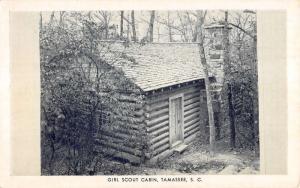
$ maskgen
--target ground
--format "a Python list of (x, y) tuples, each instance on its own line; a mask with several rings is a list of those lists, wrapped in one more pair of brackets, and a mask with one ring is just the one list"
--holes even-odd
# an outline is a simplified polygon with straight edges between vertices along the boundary
[(164, 175), (186, 174), (188, 175), (195, 174), (259, 174), (259, 159), (258, 155), (251, 151), (238, 149), (232, 150), (227, 147), (225, 147), (223, 142), (218, 142), (216, 147), (216, 151), (212, 157), (209, 152), (208, 145), (201, 145), (196, 141), (190, 144), (186, 151), (181, 154), (174, 154), (155, 165), (146, 165), (134, 166), (128, 163), (124, 163), (113, 160), (106, 161), (101, 164), (100, 171), (97, 175)]

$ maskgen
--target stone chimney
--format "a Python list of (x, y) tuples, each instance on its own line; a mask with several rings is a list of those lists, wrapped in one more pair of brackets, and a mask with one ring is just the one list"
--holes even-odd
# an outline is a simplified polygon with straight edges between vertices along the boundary
[[(206, 39), (205, 38), (206, 50), (205, 48), (206, 54), (207, 62), (209, 66), (210, 73), (216, 78), (216, 85), (223, 84), (224, 78), (224, 42), (225, 26), (226, 25), (217, 23), (213, 23), (204, 27), (205, 31), (205, 35)], [(230, 26), (229, 29), (231, 29)]]
[(215, 78), (215, 82), (211, 83), (211, 87), (210, 89), (212, 96), (212, 101), (215, 120), (216, 132), (216, 139), (220, 139), (221, 131), (221, 126), (220, 122), (221, 114), (221, 92), (223, 87), (224, 79), (224, 44), (225, 24), (213, 23), (204, 27), (205, 29), (205, 50), (207, 62), (209, 66), (209, 71)]

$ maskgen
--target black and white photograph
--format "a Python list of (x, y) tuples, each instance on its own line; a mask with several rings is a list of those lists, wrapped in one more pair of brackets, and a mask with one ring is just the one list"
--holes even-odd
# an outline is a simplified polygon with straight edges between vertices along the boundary
[(59, 175), (92, 175), (96, 176), (107, 175), (225, 175), (260, 174), (260, 148), (257, 59), (257, 11), (244, 9), (242, 10), (134, 10), (52, 11), (39, 11), (40, 89), (40, 120), (41, 176)]

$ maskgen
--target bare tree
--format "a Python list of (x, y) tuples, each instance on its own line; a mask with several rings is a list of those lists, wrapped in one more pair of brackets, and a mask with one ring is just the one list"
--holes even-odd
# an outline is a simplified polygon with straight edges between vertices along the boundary
[(130, 27), (129, 16), (129, 12), (127, 15), (127, 19), (125, 19), (127, 22), (127, 40), (130, 40)]
[(191, 38), (192, 42), (196, 42), (197, 40), (198, 34), (197, 29), (198, 31), (197, 27), (198, 29), (198, 24), (196, 23), (195, 25), (194, 20), (193, 22), (191, 16), (192, 12), (190, 11), (186, 11), (186, 14), (190, 29), (192, 38), (192, 40)]
[(111, 18), (111, 12), (105, 11), (99, 11), (97, 12), (99, 13), (94, 15), (103, 23), (104, 35), (104, 39), (108, 39), (109, 35), (109, 26)]
[[(256, 13), (252, 11), (236, 12), (231, 17), (231, 22), (228, 21), (228, 13), (226, 10), (225, 15), (225, 19), (224, 23), (225, 27), (224, 43), (225, 45), (224, 62), (225, 74), (227, 79), (232, 79), (234, 80), (229, 80), (227, 85), (229, 114), (230, 126), (229, 128), (230, 132), (230, 144), (231, 148), (235, 148), (237, 140), (241, 143), (241, 140), (248, 142), (250, 144), (254, 145), (255, 148), (258, 148), (258, 141), (257, 137), (258, 133), (258, 125), (257, 121), (258, 116), (257, 87), (257, 79), (256, 56), (256, 21), (253, 26), (251, 24), (253, 20), (253, 15), (251, 15)], [(235, 69), (238, 74), (236, 76), (240, 79), (245, 79), (245, 69), (251, 69), (251, 76), (249, 77), (252, 81), (247, 83), (250, 89), (249, 91), (249, 96), (251, 103), (243, 102), (243, 106), (247, 106), (250, 119), (247, 119), (248, 124), (249, 122), (248, 130), (243, 129), (239, 123), (241, 120), (246, 121), (245, 118), (240, 115), (243, 108), (241, 107), (236, 107), (236, 103), (238, 104), (240, 100), (237, 96), (243, 91), (236, 89), (232, 88), (240, 87), (240, 83), (235, 82), (236, 77), (232, 78), (231, 72), (227, 73), (232, 69)], [(236, 49), (237, 66), (230, 63), (229, 60), (230, 59), (226, 60), (229, 48), (229, 46), (226, 46), (228, 38), (228, 25), (235, 27), (233, 35), (235, 37), (235, 41), (234, 45)], [(252, 138), (248, 139), (246, 135), (250, 136), (249, 130), (250, 130)], [(247, 63), (251, 58), (251, 64)], [(253, 50), (252, 55), (251, 55), (250, 51)], [(251, 45), (249, 41), (253, 42)], [(236, 110), (239, 113), (235, 113)], [(240, 120), (237, 123), (236, 120)], [(247, 68), (249, 66), (250, 64), (250, 68)], [(246, 45), (252, 46), (250, 47)]]
[(55, 15), (53, 10), (51, 13), (51, 14), (49, 22), (49, 24), (51, 27), (54, 21)]
[[(236, 140), (235, 138), (236, 136), (235, 115), (233, 101), (232, 89), (232, 85), (229, 83), (227, 84), (228, 96), (228, 102), (229, 112), (230, 130), (230, 144), (231, 148), (235, 148), (235, 144)], [(228, 70), (230, 65), (229, 52), (229, 28), (228, 15), (228, 11), (225, 11), (224, 28), (223, 42), (224, 46), (224, 66), (228, 67), (224, 70)]]
[(63, 19), (66, 12), (64, 11), (60, 11), (59, 14), (59, 25), (62, 25), (63, 23)]
[(149, 25), (149, 33), (150, 37), (149, 35), (149, 41), (152, 42), (153, 42), (153, 30), (154, 26), (155, 12), (156, 11), (152, 10), (151, 13)]
[(202, 30), (206, 14), (206, 11), (197, 11), (197, 15), (198, 33), (198, 47), (200, 58), (204, 73), (204, 77), (206, 90), (207, 103), (207, 107), (208, 111), (210, 136), (209, 135), (210, 149), (210, 153), (214, 155), (215, 147), (215, 128), (214, 115), (211, 96), (210, 88), (210, 84), (208, 70), (208, 66), (205, 55), (204, 42), (204, 34)]
[(156, 22), (163, 25), (167, 28), (167, 34), (169, 42), (173, 42), (174, 40), (173, 36), (176, 35), (180, 35), (183, 42), (186, 42), (191, 41), (196, 42), (197, 38), (197, 32), (195, 32), (197, 24), (192, 20), (191, 15), (193, 15), (196, 19), (196, 17), (192, 11), (184, 11), (186, 12), (177, 11), (177, 15), (175, 15), (179, 18), (177, 22), (171, 17), (171, 13), (168, 11), (165, 19), (161, 18), (156, 18)]
[[(258, 106), (257, 79), (256, 56), (256, 27), (255, 12), (249, 11), (239, 12), (241, 11), (230, 12), (230, 15), (226, 10), (225, 15), (225, 20), (222, 22), (225, 26), (224, 33), (224, 66), (225, 80), (226, 84), (224, 84), (225, 88), (223, 89), (227, 95), (229, 126), (230, 135), (229, 139), (231, 148), (234, 148), (238, 146), (247, 146), (254, 147), (255, 153), (259, 147), (258, 132)], [(231, 34), (233, 43), (232, 41), (230, 48), (228, 44), (229, 39), (228, 35), (229, 29), (229, 25), (233, 27)], [(229, 54), (229, 49), (232, 49), (232, 53)]]
[(40, 30), (41, 30), (43, 25), (42, 21), (43, 23), (42, 13), (40, 11), (40, 17), (39, 26)]
[(120, 24), (120, 35), (121, 39), (123, 36), (123, 25), (124, 15), (124, 11), (121, 11)]
[(169, 42), (172, 42), (173, 41), (172, 36), (172, 28), (171, 27), (170, 14), (168, 10), (167, 17), (167, 24), (168, 28)]
[(131, 13), (131, 17), (132, 23), (131, 21), (132, 25), (132, 29), (133, 37), (133, 41), (136, 42), (137, 40), (136, 36), (136, 32), (135, 21), (134, 10), (132, 10)]
[(177, 10), (177, 15), (179, 19), (180, 23), (181, 31), (182, 35), (181, 36), (184, 42), (188, 42), (189, 38), (188, 40), (188, 20), (186, 19), (185, 18), (183, 13), (178, 11)]

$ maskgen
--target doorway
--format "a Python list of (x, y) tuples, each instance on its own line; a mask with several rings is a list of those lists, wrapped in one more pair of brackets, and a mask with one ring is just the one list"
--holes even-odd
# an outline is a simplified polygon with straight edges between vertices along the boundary
[(184, 124), (183, 119), (183, 95), (178, 95), (169, 98), (169, 129), (170, 145), (171, 149), (184, 141), (183, 132), (184, 132), (183, 128)]

